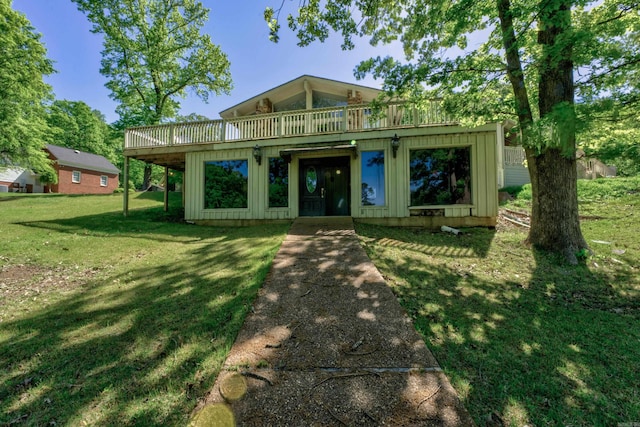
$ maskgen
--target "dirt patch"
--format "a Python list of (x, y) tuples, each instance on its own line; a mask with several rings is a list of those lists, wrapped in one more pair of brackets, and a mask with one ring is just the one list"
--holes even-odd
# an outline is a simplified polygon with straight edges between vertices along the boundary
[[(66, 292), (74, 290), (84, 285), (98, 273), (99, 269), (89, 269), (83, 270), (66, 266), (61, 266), (53, 268), (27, 264), (4, 265), (0, 269), (0, 307), (32, 301), (36, 298), (55, 292)], [(0, 318), (5, 317), (0, 314)]]

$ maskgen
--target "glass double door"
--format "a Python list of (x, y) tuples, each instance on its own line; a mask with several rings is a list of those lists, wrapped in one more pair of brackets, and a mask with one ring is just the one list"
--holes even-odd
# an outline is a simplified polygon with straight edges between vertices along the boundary
[(349, 167), (350, 157), (330, 157), (328, 158), (300, 159), (299, 190), (300, 197), (299, 216), (350, 216), (350, 172)]

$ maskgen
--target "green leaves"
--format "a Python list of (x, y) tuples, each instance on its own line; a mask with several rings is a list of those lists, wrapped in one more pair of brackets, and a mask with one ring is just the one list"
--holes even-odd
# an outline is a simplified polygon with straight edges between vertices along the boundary
[(86, 103), (79, 101), (56, 100), (48, 107), (49, 113), (47, 117), (47, 121), (50, 128), (50, 142), (56, 145), (63, 146), (104, 156), (114, 163), (117, 161), (117, 153), (122, 142), (112, 137), (112, 131), (105, 121), (104, 117), (99, 111), (91, 109)]
[(44, 119), (45, 115), (43, 103), (51, 97), (51, 88), (43, 82), (43, 77), (54, 72), (51, 61), (46, 57), (46, 50), (40, 40), (40, 35), (36, 32), (24, 15), (12, 9), (10, 0), (0, 0), (0, 130), (0, 161), (10, 161), (25, 167), (30, 167), (38, 171), (50, 169), (48, 158), (42, 150), (46, 142), (47, 127)]
[(136, 117), (138, 125), (155, 124), (176, 114), (180, 105), (179, 99), (191, 91), (206, 102), (210, 94), (227, 93), (231, 87), (228, 59), (219, 46), (213, 44), (209, 35), (199, 33), (208, 19), (208, 10), (197, 0), (73, 0), (94, 24), (93, 31), (104, 35), (104, 46), (101, 73), (109, 79), (107, 86), (111, 91), (111, 97), (121, 103), (117, 109), (121, 116)]

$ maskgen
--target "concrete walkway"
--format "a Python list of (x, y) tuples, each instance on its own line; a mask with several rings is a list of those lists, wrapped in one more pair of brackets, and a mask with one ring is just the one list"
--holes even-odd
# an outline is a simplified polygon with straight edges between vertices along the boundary
[(271, 271), (230, 353), (223, 369), (201, 412), (194, 419), (193, 425), (218, 425), (235, 424), (241, 426), (416, 426), (420, 425), (467, 426), (474, 424), (444, 374), (383, 279), (358, 242), (351, 218), (303, 218), (295, 221), (275, 258)]

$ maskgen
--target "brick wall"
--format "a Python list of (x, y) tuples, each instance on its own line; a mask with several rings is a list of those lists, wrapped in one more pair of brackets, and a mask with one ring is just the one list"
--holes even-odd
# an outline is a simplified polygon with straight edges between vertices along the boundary
[[(56, 165), (56, 169), (58, 173), (58, 183), (52, 186), (52, 192), (64, 194), (111, 194), (118, 186), (118, 174), (111, 174), (64, 166), (60, 166)], [(73, 170), (80, 172), (80, 182), (76, 183), (72, 182)], [(107, 186), (101, 186), (101, 176), (107, 176)]]

